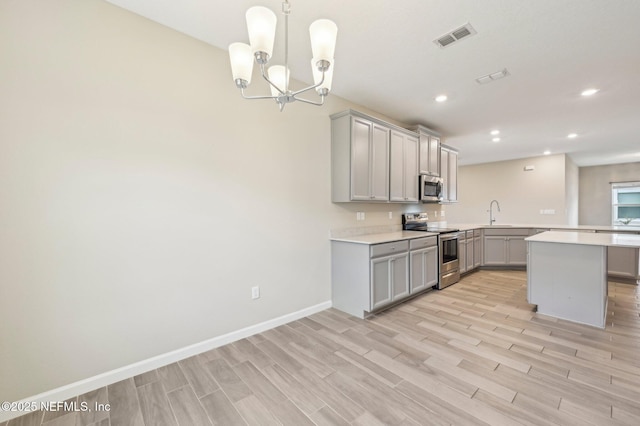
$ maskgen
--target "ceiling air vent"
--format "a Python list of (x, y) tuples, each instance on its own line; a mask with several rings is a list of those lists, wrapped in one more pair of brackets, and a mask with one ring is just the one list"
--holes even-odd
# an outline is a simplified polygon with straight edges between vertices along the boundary
[(509, 72), (506, 68), (503, 70), (489, 74), (486, 75), (481, 77), (476, 78), (475, 81), (479, 84), (486, 84), (505, 77), (511, 74)]
[(476, 30), (472, 27), (470, 23), (467, 24), (439, 37), (433, 42), (442, 48), (446, 47), (466, 37), (476, 34)]

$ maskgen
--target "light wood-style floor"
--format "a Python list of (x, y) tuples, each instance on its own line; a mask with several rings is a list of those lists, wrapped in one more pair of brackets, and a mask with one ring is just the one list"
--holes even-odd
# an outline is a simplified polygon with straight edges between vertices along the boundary
[(526, 273), (510, 271), (478, 271), (443, 291), (431, 292), (367, 320), (360, 320), (331, 309), (160, 369), (143, 374), (78, 397), (78, 401), (111, 403), (111, 411), (99, 413), (36, 412), (13, 420), (0, 426), (41, 425), (219, 425), (464, 425), (468, 424), (519, 425), (639, 425), (640, 421), (640, 295), (637, 285), (610, 283), (608, 320), (605, 331), (536, 314), (526, 302)]

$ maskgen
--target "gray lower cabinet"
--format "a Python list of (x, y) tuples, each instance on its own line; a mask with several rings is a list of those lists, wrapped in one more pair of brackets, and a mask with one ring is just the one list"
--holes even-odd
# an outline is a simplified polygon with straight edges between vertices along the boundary
[(331, 241), (332, 273), (332, 303), (335, 308), (360, 318), (364, 318), (371, 313), (409, 297), (414, 294), (432, 287), (438, 283), (438, 257), (437, 236), (427, 237), (376, 244), (366, 244), (351, 242)]
[(502, 236), (489, 236), (485, 235), (484, 240), (484, 260), (483, 264), (488, 266), (493, 265), (507, 265), (507, 238)]
[(460, 232), (458, 238), (458, 249), (459, 271), (461, 274), (467, 272), (467, 244), (468, 244), (466, 239), (465, 232)]
[(526, 236), (520, 237), (508, 237), (507, 264), (512, 265), (519, 265), (526, 266), (527, 260), (527, 245), (525, 240)]
[(479, 268), (482, 264), (482, 255), (483, 251), (482, 242), (482, 235), (481, 230), (478, 229), (473, 231), (474, 247), (473, 246), (474, 254), (474, 268)]
[(466, 231), (466, 241), (467, 241), (465, 258), (466, 264), (465, 270), (470, 271), (474, 269), (474, 248), (475, 242), (473, 236), (473, 230), (469, 231)]
[(410, 293), (415, 294), (432, 287), (438, 284), (438, 272), (439, 256), (436, 236), (423, 238), (415, 239), (410, 241)]
[(408, 253), (405, 252), (401, 254), (371, 259), (370, 263), (371, 273), (371, 298), (369, 311), (372, 312), (393, 302), (409, 296), (409, 277), (408, 273), (409, 259)]
[(461, 231), (458, 236), (459, 240), (459, 248), (458, 252), (460, 273), (470, 272), (482, 265), (482, 259), (481, 255), (482, 251), (481, 230), (475, 230)]
[(483, 265), (488, 266), (526, 266), (527, 262), (527, 247), (525, 239), (530, 233), (530, 228), (514, 228), (512, 229), (499, 228), (495, 229), (484, 229), (483, 260)]
[[(627, 247), (607, 247), (607, 271), (609, 276), (636, 280), (640, 280), (640, 249)], [(616, 232), (596, 230), (597, 233), (614, 233)]]
[(623, 247), (607, 247), (608, 271), (608, 275), (625, 278), (638, 279), (640, 274), (639, 269), (639, 249)]

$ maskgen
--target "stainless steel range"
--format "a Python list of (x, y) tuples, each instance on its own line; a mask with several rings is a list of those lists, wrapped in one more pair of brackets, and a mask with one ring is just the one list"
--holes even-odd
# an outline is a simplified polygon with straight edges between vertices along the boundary
[(458, 235), (459, 229), (440, 227), (428, 224), (427, 213), (417, 213), (413, 214), (403, 214), (402, 218), (403, 230), (420, 231), (438, 233), (439, 259), (439, 284), (433, 288), (442, 289), (458, 282), (460, 278), (458, 252)]

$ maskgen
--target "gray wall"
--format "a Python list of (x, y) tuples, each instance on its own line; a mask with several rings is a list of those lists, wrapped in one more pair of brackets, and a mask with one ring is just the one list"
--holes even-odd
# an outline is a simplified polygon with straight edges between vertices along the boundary
[[(568, 224), (565, 178), (567, 167), (565, 155), (561, 154), (459, 167), (458, 182), (458, 191), (459, 203), (445, 206), (446, 217), (449, 222), (456, 223), (488, 224), (489, 216), (487, 212), (492, 199), (498, 200), (502, 211), (496, 214), (496, 224)], [(555, 214), (545, 215), (540, 214), (540, 210), (555, 210)], [(525, 166), (534, 166), (534, 171), (524, 171)]]
[(580, 224), (587, 225), (611, 225), (611, 182), (640, 181), (640, 162), (622, 164), (585, 167), (579, 169), (580, 180), (579, 189), (579, 218)]
[[(273, 102), (243, 100), (232, 82), (227, 53), (99, 0), (0, 1), (2, 76), (0, 80), (0, 400), (15, 401), (331, 300), (329, 231), (338, 229), (399, 224), (404, 205), (337, 205), (330, 202), (330, 114), (357, 106), (331, 95), (325, 108), (292, 104), (281, 114)], [(261, 299), (251, 301), (251, 286), (261, 285)], [(366, 221), (356, 223), (356, 211), (367, 212)], [(255, 76), (256, 91), (268, 89)]]

